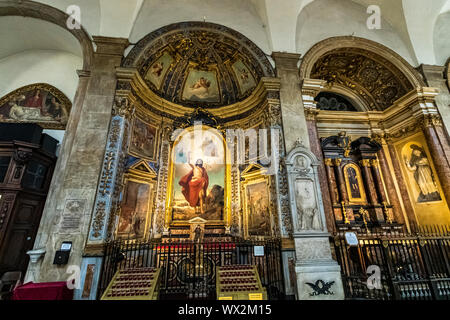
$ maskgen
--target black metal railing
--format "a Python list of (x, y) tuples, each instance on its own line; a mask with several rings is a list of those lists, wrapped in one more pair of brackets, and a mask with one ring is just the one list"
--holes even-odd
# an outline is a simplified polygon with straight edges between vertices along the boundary
[[(390, 233), (378, 233), (368, 232), (364, 234), (358, 234), (359, 245), (355, 246), (348, 245), (343, 232), (335, 235), (333, 243), (334, 251), (337, 260), (341, 266), (342, 276), (346, 299), (408, 300), (450, 300), (450, 228), (446, 226), (435, 227), (422, 228), (413, 233), (402, 232)], [(376, 275), (379, 269), (379, 277)], [(376, 283), (377, 279), (381, 280)]]
[[(161, 299), (214, 299), (216, 286), (215, 272), (216, 266), (249, 264), (257, 266), (262, 285), (266, 288), (270, 299), (284, 299), (284, 284), (281, 263), (281, 242), (277, 239), (260, 241), (254, 240), (230, 239), (206, 239), (201, 242), (195, 242), (188, 240), (177, 239), (169, 241), (135, 241), (119, 240), (107, 243), (105, 247), (105, 252), (98, 292), (98, 298), (104, 292), (117, 270), (130, 267), (155, 267), (162, 268), (162, 276), (160, 294)], [(264, 247), (264, 255), (254, 255), (255, 246)]]

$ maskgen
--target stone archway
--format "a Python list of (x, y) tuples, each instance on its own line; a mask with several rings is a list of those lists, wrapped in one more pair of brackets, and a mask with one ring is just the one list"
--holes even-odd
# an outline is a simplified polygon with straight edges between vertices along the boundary
[(72, 30), (68, 29), (66, 23), (69, 17), (67, 14), (53, 7), (47, 5), (26, 0), (22, 1), (5, 0), (0, 2), (0, 16), (13, 16), (28, 17), (43, 20), (58, 25), (69, 32), (79, 41), (83, 54), (83, 70), (91, 70), (94, 49), (89, 36), (83, 27), (79, 29), (74, 29)]
[(307, 52), (300, 67), (300, 79), (318, 79), (325, 80), (329, 86), (331, 91), (335, 90), (340, 91), (346, 87), (348, 97), (362, 101), (365, 109), (372, 110), (383, 110), (389, 107), (397, 100), (416, 88), (427, 86), (420, 74), (407, 62), (399, 55), (387, 47), (367, 39), (348, 36), (350, 37), (333, 37), (318, 43)]

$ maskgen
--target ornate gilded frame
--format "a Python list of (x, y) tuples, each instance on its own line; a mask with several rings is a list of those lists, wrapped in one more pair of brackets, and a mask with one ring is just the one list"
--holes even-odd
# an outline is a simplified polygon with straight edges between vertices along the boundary
[[(353, 163), (348, 163), (343, 166), (342, 169), (343, 170), (346, 187), (347, 193), (349, 198), (349, 202), (351, 205), (354, 204), (366, 204), (367, 200), (364, 187), (364, 183), (362, 177), (360, 167)], [(348, 168), (352, 168), (355, 170), (356, 174), (356, 178), (358, 182), (360, 190), (361, 197), (359, 198), (355, 198), (351, 195), (351, 191), (349, 179), (347, 171)]]
[[(257, 164), (250, 164), (241, 174), (241, 195), (243, 212), (243, 216), (244, 238), (269, 238), (273, 236), (273, 229), (274, 223), (273, 219), (275, 219), (274, 212), (272, 212), (270, 204), (273, 201), (272, 196), (270, 191), (272, 187), (271, 180), (268, 175), (265, 175), (266, 171), (261, 165)], [(266, 184), (266, 189), (268, 196), (269, 200), (270, 224), (270, 234), (265, 236), (249, 235), (248, 226), (248, 220), (250, 212), (248, 206), (247, 191), (249, 186), (261, 183), (262, 182)]]
[[(224, 213), (223, 220), (208, 220), (207, 225), (211, 225), (224, 226), (228, 231), (231, 224), (231, 192), (232, 188), (231, 183), (231, 155), (224, 136), (216, 129), (205, 125), (201, 125), (202, 130), (208, 130), (215, 131), (218, 137), (222, 138), (225, 154), (225, 166), (224, 199)], [(184, 134), (188, 133), (194, 130), (198, 126), (192, 126), (185, 129), (176, 136), (170, 151), (170, 161), (167, 185), (167, 191), (165, 207), (165, 229), (168, 229), (173, 226), (190, 226), (189, 222), (184, 220), (172, 220), (172, 203), (174, 194), (174, 165), (175, 147), (180, 141)], [(164, 183), (164, 181), (160, 181), (160, 183)]]
[[(130, 139), (130, 143), (128, 146), (128, 154), (129, 154), (137, 158), (142, 159), (148, 160), (153, 162), (157, 160), (158, 159), (159, 141), (160, 141), (159, 134), (159, 130), (158, 126), (155, 125), (148, 120), (150, 119), (145, 119), (139, 115), (135, 115), (132, 120), (132, 125)], [(153, 157), (148, 157), (146, 156), (132, 151), (131, 141), (132, 141), (134, 134), (135, 121), (140, 121), (146, 124), (146, 125), (155, 129), (155, 137), (153, 149)]]

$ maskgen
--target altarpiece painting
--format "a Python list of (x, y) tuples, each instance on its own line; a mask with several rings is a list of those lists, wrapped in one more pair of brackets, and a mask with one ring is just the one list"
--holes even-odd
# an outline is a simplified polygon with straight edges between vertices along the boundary
[(225, 215), (224, 211), (227, 188), (226, 184), (227, 178), (228, 167), (226, 163), (226, 146), (223, 138), (218, 131), (210, 128), (206, 129), (193, 130), (193, 128), (188, 128), (179, 136), (174, 145), (172, 160), (172, 177), (168, 179), (172, 187), (172, 191), (171, 196), (167, 198), (171, 200), (169, 206), (172, 210), (170, 220), (175, 222), (186, 221), (198, 217), (210, 222), (224, 221)]

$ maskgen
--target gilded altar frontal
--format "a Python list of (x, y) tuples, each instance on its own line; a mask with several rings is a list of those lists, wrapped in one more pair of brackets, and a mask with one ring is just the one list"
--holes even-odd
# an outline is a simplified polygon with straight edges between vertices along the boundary
[[(0, 0), (0, 205), (0, 300), (417, 300), (448, 300), (450, 296), (450, 110), (450, 0), (408, 1), (322, 0), (216, 0), (62, 1)], [(185, 315), (213, 315), (215, 310), (197, 309), (187, 304), (178, 311)]]

